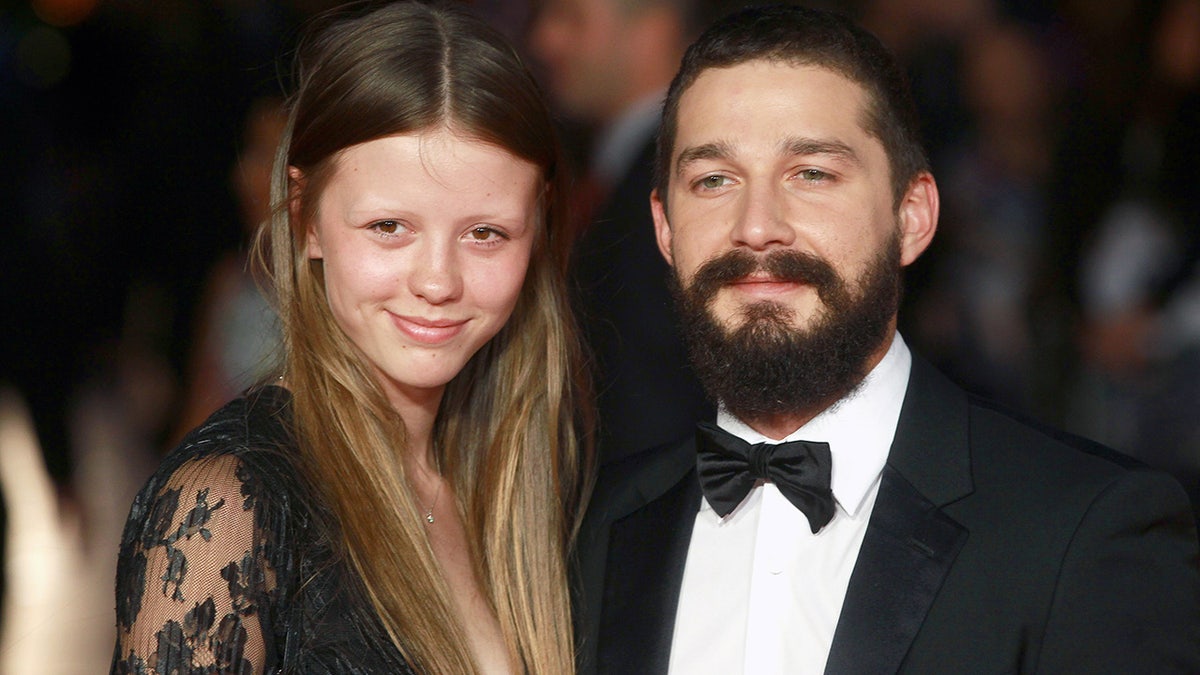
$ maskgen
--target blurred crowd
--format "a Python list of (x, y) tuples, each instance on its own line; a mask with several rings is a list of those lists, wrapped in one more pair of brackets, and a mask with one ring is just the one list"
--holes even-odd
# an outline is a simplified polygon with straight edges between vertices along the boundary
[[(328, 0), (6, 0), (0, 6), (0, 224), (6, 236), (0, 251), (0, 408), (0, 425), (25, 424), (29, 436), (0, 431), (5, 458), (21, 437), (41, 451), (55, 523), (88, 541), (77, 547), (97, 570), (110, 565), (127, 502), (158, 454), (267, 366), (273, 324), (244, 263), (249, 230), (268, 213), (264, 175), (281, 128), (280, 101), (291, 75), (282, 66), (304, 20), (334, 4)], [(910, 343), (967, 388), (1041, 420), (1093, 438), (1176, 474), (1200, 505), (1200, 0), (850, 0), (810, 3), (841, 7), (877, 33), (909, 68), (943, 202), (941, 225), (931, 250), (909, 270), (901, 329)], [(531, 38), (543, 2), (475, 1), (547, 75), (549, 48)], [(598, 119), (563, 104), (562, 124), (582, 186), (601, 125)], [(0, 481), (10, 533), (16, 514), (12, 474)], [(577, 9), (575, 20), (586, 21), (585, 6), (614, 0), (544, 0)], [(93, 621), (107, 631), (105, 607)]]

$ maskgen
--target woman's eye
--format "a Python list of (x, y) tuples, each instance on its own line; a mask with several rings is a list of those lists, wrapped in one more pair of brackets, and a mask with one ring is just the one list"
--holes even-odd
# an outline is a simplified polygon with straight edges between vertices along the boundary
[(496, 241), (507, 238), (504, 234), (493, 228), (485, 226), (479, 226), (469, 231), (467, 236), (473, 241), (480, 242), (487, 242)]
[(395, 234), (402, 227), (398, 221), (390, 220), (374, 222), (371, 227), (377, 231), (386, 234)]

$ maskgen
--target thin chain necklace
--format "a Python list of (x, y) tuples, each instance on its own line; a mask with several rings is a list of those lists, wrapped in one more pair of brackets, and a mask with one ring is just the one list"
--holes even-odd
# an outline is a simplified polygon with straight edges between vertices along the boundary
[(424, 518), (427, 524), (433, 524), (435, 521), (433, 511), (437, 504), (440, 496), (442, 485), (441, 481), (439, 479), (437, 490), (435, 493), (435, 498), (432, 505), (429, 506), (425, 513)]
[(439, 473), (429, 471), (418, 463), (415, 467), (416, 472), (427, 480), (431, 477), (436, 481), (437, 486), (432, 504), (426, 508), (422, 517), (426, 522), (426, 524), (433, 524), (435, 520), (433, 512), (439, 502), (443, 484), (443, 479)]

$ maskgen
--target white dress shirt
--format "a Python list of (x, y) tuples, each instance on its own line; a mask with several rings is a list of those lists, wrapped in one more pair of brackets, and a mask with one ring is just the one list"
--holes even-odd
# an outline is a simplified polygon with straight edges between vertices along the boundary
[[(669, 672), (673, 675), (706, 673), (789, 674), (823, 673), (848, 584), (878, 492), (879, 480), (893, 440), (911, 366), (911, 353), (897, 333), (888, 352), (854, 392), (782, 440), (824, 441), (830, 445), (833, 460), (831, 488), (837, 505), (833, 520), (817, 534), (812, 534), (807, 518), (770, 483), (760, 483), (735, 510), (722, 520), (701, 497), (685, 567), (673, 638)], [(750, 443), (782, 442), (762, 436), (720, 407), (716, 424)]]

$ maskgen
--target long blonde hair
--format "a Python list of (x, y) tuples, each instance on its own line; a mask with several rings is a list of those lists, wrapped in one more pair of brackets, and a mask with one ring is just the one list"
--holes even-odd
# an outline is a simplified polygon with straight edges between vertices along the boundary
[[(477, 670), (464, 646), (468, 641), (428, 541), (405, 471), (405, 424), (390, 405), (359, 352), (334, 321), (326, 300), (321, 262), (306, 258), (305, 229), (341, 149), (380, 137), (442, 126), (504, 149), (540, 167), (546, 186), (541, 198), (542, 227), (518, 303), (508, 323), (447, 386), (434, 426), (434, 460), (454, 490), (475, 563), (475, 573), (500, 623), (510, 654), (529, 673), (567, 673), (574, 669), (566, 558), (590, 475), (590, 449), (577, 430), (590, 427), (585, 374), (565, 293), (563, 266), (569, 242), (563, 241), (563, 165), (551, 118), (534, 79), (500, 34), (457, 6), (405, 2), (352, 16), (337, 15), (302, 41), (297, 56), (297, 90), (290, 102), (290, 121), (274, 174), (275, 215), (255, 246), (275, 293), (284, 333), (284, 369), (292, 393), (302, 467), (335, 517), (344, 553), (360, 576), (366, 594), (396, 646), (419, 673), (470, 673)], [(305, 178), (302, 187), (289, 177), (288, 167), (297, 167)]]

